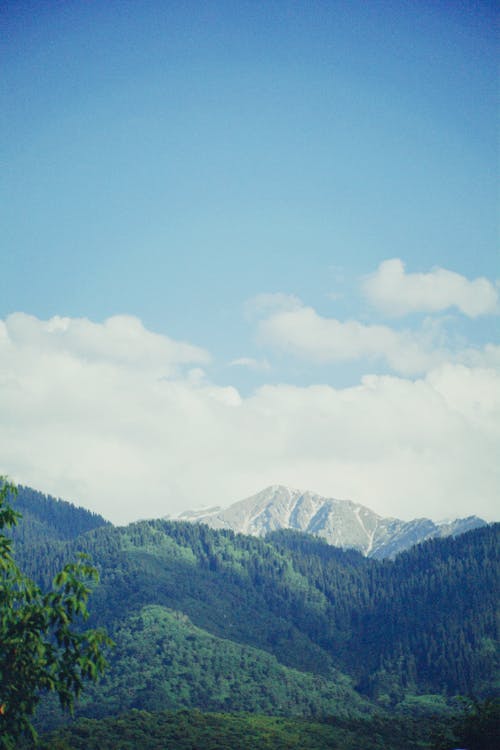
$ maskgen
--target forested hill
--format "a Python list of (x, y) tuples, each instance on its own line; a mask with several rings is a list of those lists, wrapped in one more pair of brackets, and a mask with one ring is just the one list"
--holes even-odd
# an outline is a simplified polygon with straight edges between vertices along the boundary
[[(285, 716), (359, 718), (381, 709), (408, 713), (435, 710), (456, 694), (488, 695), (494, 690), (497, 677), (497, 603), (500, 524), (477, 529), (458, 537), (427, 541), (390, 561), (369, 560), (357, 552), (340, 550), (317, 538), (286, 530), (262, 539), (178, 521), (145, 521), (117, 529), (100, 518), (74, 508), (75, 521), (67, 520), (72, 529), (80, 517), (84, 534), (62, 540), (64, 524), (58, 520), (60, 539), (42, 532), (38, 544), (17, 544), (15, 553), (26, 572), (45, 586), (64, 563), (82, 552), (89, 554), (102, 578), (91, 598), (91, 625), (104, 625), (116, 643), (105, 678), (96, 686), (87, 689), (76, 713), (97, 718), (133, 709), (164, 710), (244, 711)], [(41, 715), (46, 724), (60, 719), (52, 705), (45, 705)], [(27, 495), (23, 499), (26, 515), (32, 518)]]
[(459, 537), (427, 541), (396, 557), (394, 561), (368, 563), (350, 552), (351, 572), (347, 580), (342, 567), (342, 553), (316, 539), (291, 532), (277, 532), (270, 538), (280, 551), (288, 550), (292, 557), (294, 568), (307, 578), (315, 588), (325, 594), (343, 624), (345, 643), (340, 664), (350, 673), (359, 677), (358, 687), (372, 695), (395, 701), (401, 690), (454, 693), (489, 693), (498, 678), (498, 613), (500, 524), (495, 524), (463, 534)]
[(82, 534), (110, 523), (101, 516), (81, 507), (77, 507), (69, 502), (46, 495), (29, 487), (19, 486), (17, 490), (17, 496), (12, 501), (15, 508), (23, 517), (22, 522), (12, 530), (12, 536), (18, 544), (22, 543), (29, 544), (55, 540), (71, 540)]

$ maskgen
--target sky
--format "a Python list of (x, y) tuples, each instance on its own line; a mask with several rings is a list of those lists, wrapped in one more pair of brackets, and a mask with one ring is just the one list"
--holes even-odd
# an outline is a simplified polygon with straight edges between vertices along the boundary
[(363, 503), (383, 516), (443, 518), (473, 515), (498, 521), (500, 478), (500, 259), (498, 247), (498, 20), (494, 3), (456, 0), (353, 2), (282, 0), (115, 1), (9, 0), (0, 3), (0, 263), (0, 472), (18, 482), (87, 507), (118, 523), (231, 503), (277, 483)]

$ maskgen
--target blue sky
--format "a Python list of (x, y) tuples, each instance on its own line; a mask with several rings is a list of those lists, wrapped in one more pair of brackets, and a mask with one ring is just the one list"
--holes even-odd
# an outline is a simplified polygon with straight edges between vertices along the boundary
[[(498, 314), (497, 65), (494, 3), (483, 2), (121, 2), (3, 2), (0, 8), (1, 53), (1, 247), (4, 284), (0, 301), (0, 319), (22, 312), (31, 326), (4, 323), (20, 406), (7, 388), (3, 399), (6, 449), (3, 470), (19, 480), (80, 501), (118, 519), (131, 520), (137, 485), (148, 483), (153, 515), (217, 500), (225, 503), (262, 488), (259, 483), (300, 483), (314, 490), (360, 500), (381, 512), (412, 516), (419, 508), (417, 498), (408, 499), (413, 476), (427, 466), (426, 447), (410, 433), (401, 439), (397, 413), (384, 460), (378, 458), (376, 427), (371, 447), (356, 444), (340, 467), (336, 444), (317, 444), (300, 472), (293, 449), (297, 424), (316, 434), (307, 408), (294, 416), (279, 403), (286, 388), (307, 399), (315, 387), (326, 387), (342, 402), (356, 397), (364, 377), (394, 378), (394, 387), (418, 387), (449, 368), (444, 392), (450, 406), (460, 369), (462, 389), (475, 404), (472, 381), (482, 377), (484, 423), (479, 427), (492, 463), (466, 465), (470, 488), (483, 481), (484, 513), (491, 515), (498, 475), (493, 458), (499, 436), (489, 427), (497, 399), (497, 378)], [(147, 420), (152, 410), (173, 423), (172, 407), (153, 400), (158, 377), (173, 379), (180, 387), (240, 400), (243, 413), (272, 388), (273, 429), (280, 429), (281, 450), (268, 464), (242, 444), (243, 459), (216, 462), (219, 481), (211, 474), (204, 444), (192, 446), (192, 431), (208, 437), (226, 418), (187, 407), (176, 418), (193, 422), (166, 475), (154, 461), (141, 471), (142, 455), (110, 412), (106, 424), (107, 444), (86, 464), (93, 432), (66, 404), (91, 403), (102, 414), (103, 380), (85, 370), (96, 357), (98, 351), (116, 351), (113, 394), (121, 389), (124, 411), (150, 397), (151, 405), (133, 417), (146, 446), (170, 440)], [(464, 477), (444, 478), (435, 467), (426, 480), (437, 487), (425, 512), (453, 514), (452, 498)], [(124, 385), (122, 348), (165, 364), (165, 372), (143, 373), (140, 386)], [(39, 363), (58, 355), (39, 382), (26, 385), (27, 348)], [(72, 454), (51, 463), (32, 434), (42, 423), (54, 456), (66, 445), (75, 446)], [(340, 424), (318, 403), (318, 419), (340, 435), (351, 417), (347, 410)], [(129, 497), (118, 479), (121, 464), (135, 455), (138, 472), (125, 478)], [(221, 448), (249, 424), (234, 418), (221, 439)], [(452, 412), (439, 440), (450, 447), (457, 413)], [(113, 456), (105, 477), (89, 482), (88, 471), (102, 472), (99, 456)], [(193, 484), (186, 467), (202, 465), (206, 483)], [(81, 384), (63, 374), (69, 361), (85, 374)], [(397, 494), (381, 477), (393, 471), (402, 475)], [(462, 442), (450, 452), (449, 467), (468, 451)], [(386, 393), (377, 402), (382, 414), (394, 403)], [(469, 484), (456, 508), (466, 514)], [(413, 460), (396, 455), (402, 439)], [(30, 434), (34, 442), (30, 457), (21, 454)], [(104, 323), (120, 315), (123, 328)], [(259, 435), (259, 419), (252, 413), (252, 429)], [(80, 332), (81, 318), (95, 326)], [(367, 470), (365, 485), (356, 477)]]

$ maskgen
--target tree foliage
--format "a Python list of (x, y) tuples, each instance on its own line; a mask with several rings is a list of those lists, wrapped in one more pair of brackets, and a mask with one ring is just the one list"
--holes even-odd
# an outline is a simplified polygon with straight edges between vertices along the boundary
[[(423, 730), (436, 717), (451, 738), (448, 747), (470, 747), (453, 741), (452, 714), (457, 711), (453, 696), (475, 694), (481, 701), (493, 691), (497, 669), (497, 623), (498, 559), (500, 524), (477, 529), (454, 539), (431, 540), (389, 561), (366, 559), (356, 552), (336, 549), (319, 539), (286, 530), (262, 540), (193, 524), (161, 520), (135, 523), (121, 529), (102, 524), (72, 538), (58, 513), (49, 514), (49, 501), (39, 511), (36, 541), (15, 539), (17, 561), (44, 591), (60, 569), (80, 552), (89, 554), (101, 573), (99, 586), (93, 591), (90, 627), (105, 626), (117, 643), (104, 679), (84, 691), (76, 716), (99, 718), (122, 711), (194, 708), (210, 711), (248, 711), (314, 718), (339, 717), (341, 705), (357, 721), (353, 684), (386, 715), (403, 714), (405, 722), (417, 718)], [(37, 709), (37, 728), (47, 730), (62, 722), (53, 694)], [(390, 747), (383, 728), (370, 732), (384, 737), (385, 747)], [(409, 747), (408, 743), (397, 740), (393, 747)], [(22, 526), (30, 512), (28, 500)], [(346, 684), (338, 670), (349, 676)]]
[(483, 700), (473, 698), (461, 699), (462, 711), (458, 714), (445, 726), (438, 728), (433, 737), (432, 750), (448, 750), (452, 747), (461, 748), (467, 748), (471, 750), (497, 750), (500, 743), (500, 699), (496, 697), (489, 697)]
[(49, 735), (43, 745), (43, 750), (134, 750), (164, 750), (168, 749), (183, 750), (235, 750), (323, 750), (428, 750), (430, 745), (425, 741), (426, 727), (410, 720), (401, 721), (392, 717), (349, 720), (335, 720), (322, 722), (245, 713), (202, 713), (196, 710), (150, 712), (139, 710), (133, 710), (121, 715), (98, 720), (82, 719)]
[(63, 707), (72, 710), (74, 699), (79, 695), (85, 679), (95, 680), (106, 664), (103, 648), (112, 643), (102, 630), (79, 630), (75, 625), (75, 620), (88, 618), (87, 604), (92, 582), (97, 580), (97, 572), (83, 556), (77, 562), (67, 564), (54, 578), (52, 590), (45, 592), (21, 572), (12, 555), (12, 540), (2, 531), (17, 524), (20, 514), (16, 513), (8, 503), (16, 494), (16, 487), (1, 477), (0, 482), (0, 748), (15, 748), (20, 737), (27, 734), (36, 737), (31, 720), (41, 696), (45, 692), (56, 692)]
[(14, 542), (17, 556), (20, 546), (30, 546), (39, 544), (42, 540), (59, 541), (74, 539), (79, 536), (102, 526), (111, 526), (103, 517), (82, 507), (77, 507), (69, 502), (51, 497), (31, 488), (18, 485), (16, 491), (15, 507), (22, 515), (22, 523), (10, 530), (10, 534)]

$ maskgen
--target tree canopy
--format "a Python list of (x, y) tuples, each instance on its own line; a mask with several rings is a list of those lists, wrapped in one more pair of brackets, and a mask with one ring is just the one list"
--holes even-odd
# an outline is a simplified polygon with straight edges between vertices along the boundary
[(20, 516), (8, 503), (16, 497), (16, 487), (2, 476), (0, 482), (0, 747), (6, 750), (17, 747), (17, 741), (24, 735), (36, 736), (31, 720), (42, 694), (48, 692), (56, 692), (63, 707), (72, 710), (74, 699), (79, 695), (86, 679), (96, 680), (106, 665), (103, 649), (112, 643), (102, 629), (80, 629), (78, 621), (88, 618), (87, 602), (93, 582), (97, 581), (97, 572), (83, 555), (75, 562), (67, 564), (54, 578), (52, 589), (45, 592), (22, 572), (12, 556), (12, 541), (3, 531), (16, 525)]

